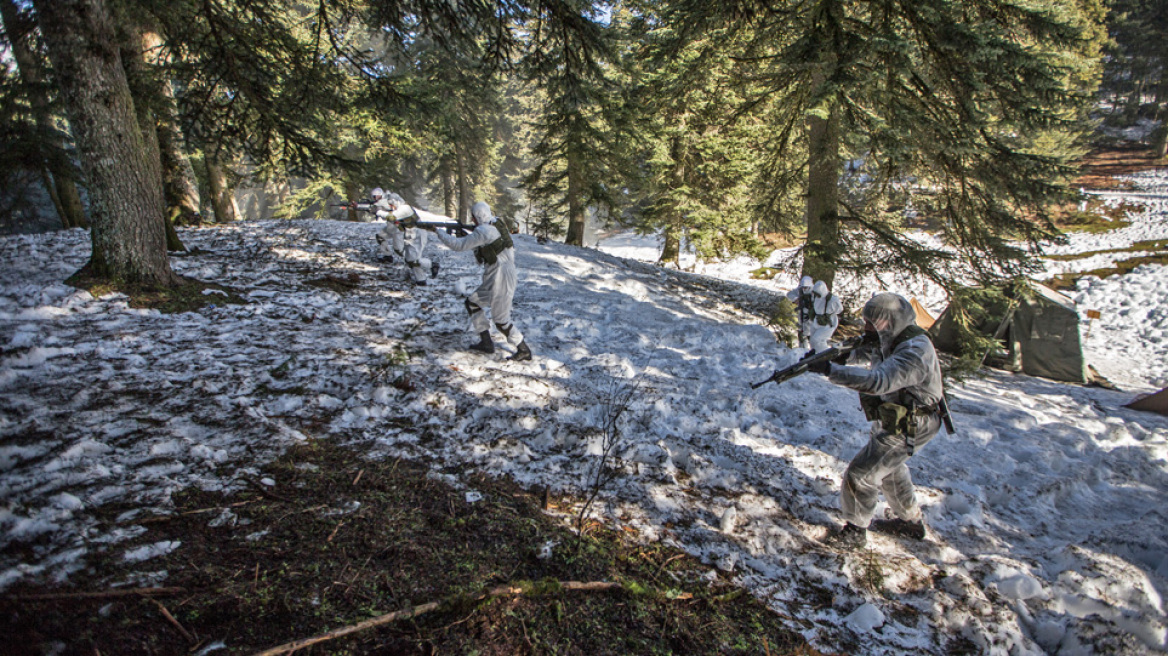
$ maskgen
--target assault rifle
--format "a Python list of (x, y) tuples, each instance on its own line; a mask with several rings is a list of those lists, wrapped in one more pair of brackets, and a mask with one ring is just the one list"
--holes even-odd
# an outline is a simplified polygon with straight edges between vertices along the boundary
[(373, 201), (369, 199), (360, 199), (362, 200), (347, 202), (330, 204), (331, 207), (340, 207), (350, 211), (361, 211), (368, 212), (373, 211), (374, 205)]
[[(776, 370), (769, 378), (761, 382), (752, 384), (752, 388), (756, 389), (772, 381), (779, 384), (796, 377), (808, 371), (810, 365), (826, 361), (835, 361), (843, 358), (864, 344), (864, 334), (850, 339), (835, 347), (816, 353), (805, 356), (794, 364), (780, 370)], [(955, 429), (944, 393), (936, 405), (947, 434), (956, 435)]]
[(780, 384), (807, 372), (810, 365), (826, 361), (833, 361), (848, 355), (862, 344), (863, 335), (849, 339), (839, 345), (823, 351), (807, 355), (794, 364), (780, 370), (776, 370), (769, 378), (758, 383), (752, 384), (752, 388), (756, 389), (768, 383), (773, 382)]
[(470, 226), (454, 221), (428, 221), (420, 220), (416, 212), (410, 216), (395, 222), (402, 228), (440, 229), (445, 229), (448, 234), (454, 235), (462, 237), (474, 231), (475, 226)]

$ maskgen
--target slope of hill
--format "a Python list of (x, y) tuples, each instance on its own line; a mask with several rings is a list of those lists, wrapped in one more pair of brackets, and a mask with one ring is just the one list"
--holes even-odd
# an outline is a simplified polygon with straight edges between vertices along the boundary
[[(261, 476), (260, 467), (296, 445), (322, 437), (375, 461), (402, 457), (428, 466), (431, 476), (474, 494), (473, 475), (508, 476), (524, 487), (582, 499), (595, 491), (594, 516), (648, 544), (675, 545), (737, 582), (777, 611), (773, 620), (801, 633), (819, 649), (878, 654), (967, 650), (979, 653), (1145, 653), (1166, 648), (1165, 585), (1168, 545), (1161, 502), (1168, 486), (1168, 418), (1123, 409), (1130, 394), (996, 374), (953, 388), (957, 435), (941, 435), (912, 460), (931, 534), (920, 543), (875, 536), (863, 552), (837, 553), (819, 542), (835, 520), (840, 474), (868, 431), (853, 394), (810, 374), (780, 387), (749, 388), (799, 355), (779, 345), (756, 311), (774, 300), (765, 289), (680, 275), (590, 250), (516, 239), (522, 276), (514, 315), (537, 356), (523, 365), (467, 352), (466, 316), (456, 289), (472, 285), (480, 272), (470, 256), (437, 250), (443, 273), (426, 288), (412, 288), (400, 267), (376, 262), (373, 224), (258, 222), (187, 231), (182, 238), (199, 253), (174, 260), (180, 273), (233, 288), (248, 300), (175, 315), (128, 308), (124, 297), (95, 298), (61, 284), (87, 256), (86, 235), (78, 231), (0, 239), (0, 344), (4, 345), (0, 384), (0, 586), (57, 581), (111, 557), (140, 562), (140, 581), (164, 583), (168, 574), (151, 563), (184, 553), (177, 541), (152, 541), (140, 518), (170, 511), (173, 495), (183, 490), (238, 491), (257, 484), (276, 495), (296, 494), (287, 481)], [(101, 517), (120, 508), (116, 523)], [(580, 508), (561, 510), (569, 521)]]

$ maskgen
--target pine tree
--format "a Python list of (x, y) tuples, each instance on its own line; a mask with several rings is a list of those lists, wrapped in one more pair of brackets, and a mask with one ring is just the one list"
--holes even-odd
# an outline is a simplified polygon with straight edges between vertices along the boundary
[(687, 42), (678, 40), (675, 31), (654, 16), (649, 6), (634, 12), (617, 14), (620, 21), (628, 20), (628, 41), (634, 47), (625, 54), (634, 82), (625, 95), (625, 108), (634, 115), (620, 122), (636, 127), (634, 136), (621, 138), (618, 142), (642, 144), (646, 147), (630, 154), (635, 163), (624, 170), (640, 172), (636, 202), (640, 207), (632, 210), (641, 231), (663, 234), (661, 261), (677, 263), (683, 239), (701, 261), (747, 253), (762, 257), (762, 245), (755, 235), (751, 207), (751, 186), (757, 175), (761, 123), (753, 117), (743, 117), (734, 111), (742, 102), (731, 59), (735, 46), (728, 30), (713, 30)]
[[(1033, 249), (1058, 234), (1050, 218), (1050, 204), (1065, 198), (1071, 152), (1042, 151), (1033, 136), (1057, 131), (1073, 134), (1084, 129), (1080, 119), (1092, 93), (1093, 46), (1099, 13), (1093, 0), (1071, 3), (1048, 1), (1021, 4), (1005, 0), (944, 0), (855, 2), (823, 0), (807, 3), (762, 3), (748, 0), (710, 5), (676, 3), (668, 19), (692, 33), (729, 26), (749, 34), (749, 44), (739, 56), (742, 76), (760, 89), (747, 103), (771, 128), (761, 220), (777, 215), (790, 231), (806, 226), (803, 273), (831, 283), (838, 269), (862, 271), (893, 266), (949, 283), (959, 268), (981, 278), (1013, 277), (1033, 270)], [(954, 251), (930, 248), (902, 234), (906, 203), (926, 211)], [(802, 216), (779, 214), (801, 195), (805, 199)]]
[(29, 162), (37, 168), (44, 171), (45, 186), (51, 195), (64, 228), (88, 226), (77, 183), (77, 173), (66, 149), (66, 136), (56, 127), (51, 104), (50, 91), (42, 54), (34, 44), (35, 23), (29, 12), (23, 11), (14, 0), (0, 0), (0, 15), (3, 19), (7, 40), (23, 81), (22, 90), (32, 110), (35, 122), (36, 143), (32, 146), (39, 152), (40, 162)]
[(1152, 145), (1157, 157), (1168, 157), (1168, 39), (1168, 0), (1114, 0), (1107, 20), (1111, 39), (1106, 70), (1105, 87), (1115, 101), (1123, 107), (1125, 120), (1130, 123), (1139, 116), (1146, 105), (1145, 100), (1150, 94), (1154, 109), (1146, 117), (1162, 122), (1153, 136)]
[(536, 122), (538, 141), (533, 148), (533, 168), (523, 181), (533, 200), (541, 205), (544, 212), (566, 212), (568, 221), (566, 244), (583, 246), (586, 211), (589, 206), (612, 207), (615, 170), (606, 156), (612, 145), (612, 127), (605, 122), (609, 114), (606, 102), (612, 97), (613, 88), (606, 74), (605, 62), (611, 61), (612, 54), (604, 32), (589, 16), (594, 9), (592, 5), (577, 1), (542, 7), (527, 26), (531, 35), (523, 65), (527, 78), (538, 86), (546, 101)]
[(89, 187), (93, 250), (89, 268), (94, 275), (124, 282), (168, 286), (178, 281), (167, 260), (162, 191), (157, 172), (157, 158), (153, 159), (138, 123), (138, 117), (124, 69), (111, 13), (103, 0), (38, 0), (34, 4), (69, 118)]

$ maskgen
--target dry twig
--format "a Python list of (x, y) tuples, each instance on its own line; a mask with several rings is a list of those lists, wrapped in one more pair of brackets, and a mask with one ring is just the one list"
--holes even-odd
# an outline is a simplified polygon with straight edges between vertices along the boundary
[[(319, 643), (339, 638), (403, 619), (409, 619), (432, 611), (440, 607), (445, 601), (431, 602), (411, 608), (382, 615), (356, 624), (315, 636), (291, 642), (260, 652), (254, 656), (275, 656), (295, 651)], [(562, 590), (589, 591), (604, 591), (621, 588), (621, 584), (610, 582), (587, 582), (566, 581), (558, 583)], [(520, 595), (525, 593), (524, 588), (517, 586), (499, 586), (477, 596), (476, 601), (507, 595)]]
[(155, 599), (148, 599), (156, 605), (166, 620), (174, 626), (183, 636), (189, 643), (193, 644), (197, 642), (196, 638), (178, 622), (163, 604)]
[(178, 594), (187, 591), (181, 587), (169, 587), (167, 588), (142, 588), (87, 592), (17, 595), (6, 597), (6, 601), (45, 601), (79, 599), (93, 599), (112, 598), (135, 595), (144, 596), (157, 596)]

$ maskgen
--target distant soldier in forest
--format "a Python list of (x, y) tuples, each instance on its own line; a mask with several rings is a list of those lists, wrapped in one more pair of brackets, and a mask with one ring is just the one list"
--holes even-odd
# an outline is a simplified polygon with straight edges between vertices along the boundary
[(812, 329), (809, 337), (811, 353), (826, 351), (829, 347), (829, 341), (838, 327), (839, 323), (839, 317), (843, 310), (842, 301), (829, 291), (827, 284), (823, 281), (817, 281), (812, 288)]
[(456, 251), (473, 250), (477, 261), (484, 266), (482, 283), (465, 301), (472, 328), (480, 336), (480, 341), (470, 346), (471, 349), (485, 353), (494, 353), (495, 348), (490, 334), (490, 321), (485, 314), (488, 307), (495, 325), (510, 344), (515, 345), (517, 351), (509, 359), (515, 361), (531, 360), (532, 354), (521, 332), (511, 321), (512, 304), (517, 285), (517, 274), (514, 245), (506, 222), (494, 216), (488, 204), (480, 201), (473, 205), (471, 213), (475, 228), (470, 234), (460, 237), (436, 230), (437, 238), (447, 247)]
[[(869, 443), (854, 456), (846, 471), (841, 487), (841, 511), (846, 524), (827, 538), (829, 542), (845, 548), (857, 548), (866, 544), (869, 524), (873, 530), (919, 539), (924, 538), (926, 531), (921, 511), (917, 504), (907, 461), (938, 433), (946, 410), (939, 361), (930, 336), (915, 323), (915, 312), (910, 302), (897, 294), (879, 293), (863, 307), (867, 342), (870, 335), (871, 369), (833, 364), (827, 359), (809, 366), (807, 370), (826, 375), (831, 382), (857, 390), (866, 416), (873, 423)], [(881, 489), (895, 518), (872, 520)]]
[(812, 293), (814, 282), (810, 276), (803, 276), (798, 287), (791, 290), (786, 294), (786, 298), (795, 304), (797, 312), (799, 343), (799, 348), (807, 348), (809, 344), (809, 339), (814, 329), (813, 319), (814, 315), (814, 298)]
[(399, 241), (398, 229), (392, 218), (394, 209), (391, 203), (386, 197), (382, 188), (376, 187), (370, 193), (370, 198), (373, 202), (372, 210), (376, 218), (387, 222), (387, 226), (376, 234), (379, 253), (384, 261), (393, 262), (395, 252), (400, 257), (403, 253), (395, 248), (395, 242)]
[(430, 277), (436, 277), (439, 269), (438, 261), (423, 257), (428, 238), (426, 231), (410, 225), (404, 225), (400, 222), (416, 215), (414, 208), (405, 202), (399, 194), (391, 193), (379, 199), (378, 194), (383, 191), (379, 188), (370, 192), (375, 202), (377, 218), (386, 220), (386, 227), (376, 235), (380, 251), (385, 258), (392, 262), (391, 250), (403, 259), (408, 266), (413, 282), (419, 286), (426, 286), (427, 271)]

